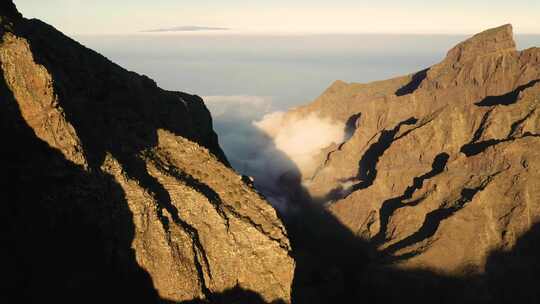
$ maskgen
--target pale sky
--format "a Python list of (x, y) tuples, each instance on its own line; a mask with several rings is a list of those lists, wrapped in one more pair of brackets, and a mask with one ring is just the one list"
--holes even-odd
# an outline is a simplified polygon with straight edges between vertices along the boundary
[(28, 18), (39, 18), (69, 34), (133, 34), (146, 30), (179, 27), (220, 27), (229, 28), (233, 32), (304, 33), (415, 33), (470, 34), (492, 27), (512, 22), (515, 33), (526, 34), (540, 34), (540, 0), (377, 0), (373, 1), (357, 0), (150, 0), (14, 0), (20, 11)]

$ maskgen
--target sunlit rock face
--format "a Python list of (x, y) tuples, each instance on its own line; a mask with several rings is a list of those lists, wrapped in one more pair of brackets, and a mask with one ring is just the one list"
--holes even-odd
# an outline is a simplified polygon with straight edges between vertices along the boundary
[(278, 300), (289, 302), (294, 265), (286, 232), (273, 208), (232, 170), (218, 144), (209, 113), (199, 96), (162, 90), (149, 78), (127, 71), (67, 37), (42, 21), (22, 19), (11, 1), (1, 1), (0, 62), (1, 130), (4, 143), (1, 158), (4, 210), (1, 214), (3, 253), (9, 263), (2, 271), (10, 283), (2, 287), (2, 298), (9, 299), (4, 303), (57, 302), (120, 302), (153, 303), (157, 301), (214, 300), (222, 294), (230, 294), (231, 290), (243, 290), (268, 302)]
[(314, 115), (343, 126), (349, 133), (343, 143), (322, 149), (315, 171), (302, 175), (301, 185), (314, 202), (323, 202), (335, 217), (353, 233), (377, 249), (377, 257), (405, 268), (426, 268), (449, 274), (484, 271), (487, 255), (493, 250), (511, 250), (519, 238), (540, 220), (540, 48), (516, 51), (510, 24), (480, 33), (454, 47), (442, 62), (412, 75), (365, 84), (336, 82), (312, 103), (290, 111), (283, 117), (307, 117)]

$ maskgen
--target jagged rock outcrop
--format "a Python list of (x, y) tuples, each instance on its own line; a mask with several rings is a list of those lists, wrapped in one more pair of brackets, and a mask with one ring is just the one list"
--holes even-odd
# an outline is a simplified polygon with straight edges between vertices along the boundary
[(217, 295), (227, 290), (246, 290), (259, 295), (265, 301), (289, 301), (294, 264), (289, 254), (290, 246), (285, 230), (272, 207), (265, 201), (232, 170), (218, 145), (209, 113), (199, 97), (183, 93), (162, 90), (149, 78), (127, 71), (40, 21), (23, 19), (10, 0), (0, 4), (1, 129), (3, 141), (1, 156), (3, 200), (3, 210), (0, 216), (4, 262), (2, 294), (10, 302), (130, 302), (181, 301), (195, 299), (218, 301)]
[(329, 147), (318, 156), (319, 166), (314, 172), (303, 172), (303, 185), (314, 200), (328, 202), (327, 209), (355, 234), (376, 248), (375, 259), (407, 269), (428, 269), (449, 275), (483, 272), (489, 252), (511, 250), (520, 236), (540, 221), (540, 48), (517, 51), (510, 24), (478, 34), (450, 50), (442, 62), (413, 75), (365, 84), (348, 83), (337, 81), (312, 103), (288, 112), (288, 120), (314, 113), (346, 125), (349, 132), (347, 140), (340, 145)]

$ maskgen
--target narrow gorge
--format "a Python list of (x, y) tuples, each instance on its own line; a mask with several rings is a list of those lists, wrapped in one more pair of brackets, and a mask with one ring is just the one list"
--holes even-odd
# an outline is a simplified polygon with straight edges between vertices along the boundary
[(0, 216), (4, 260), (1, 303), (73, 302), (94, 303), (389, 303), (406, 301), (440, 303), (540, 303), (540, 262), (540, 47), (517, 51), (511, 24), (482, 32), (453, 47), (440, 63), (409, 75), (370, 83), (335, 82), (314, 101), (284, 113), (274, 113), (253, 125), (265, 142), (257, 155), (266, 167), (256, 168), (252, 177), (238, 174), (219, 145), (212, 118), (202, 98), (195, 95), (161, 89), (151, 78), (126, 70), (39, 20), (23, 18), (11, 1), (2, 1), (0, 8), (0, 101), (0, 127), (4, 140), (1, 157), (4, 209)]

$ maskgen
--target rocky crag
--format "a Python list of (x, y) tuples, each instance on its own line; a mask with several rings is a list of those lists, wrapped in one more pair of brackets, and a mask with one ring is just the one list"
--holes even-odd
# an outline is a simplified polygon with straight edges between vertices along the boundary
[[(478, 34), (452, 48), (442, 62), (412, 75), (364, 84), (337, 81), (312, 103), (290, 111), (286, 116), (292, 120), (315, 114), (345, 126), (348, 138), (341, 144), (328, 147), (317, 156), (318, 167), (311, 171), (301, 171), (303, 192), (309, 200), (325, 204), (325, 210), (350, 232), (349, 238), (359, 239), (370, 261), (363, 275), (353, 274), (355, 285), (365, 291), (364, 295), (380, 292), (374, 299), (383, 298), (398, 289), (395, 300), (416, 292), (426, 294), (440, 292), (439, 302), (465, 301), (494, 303), (515, 301), (526, 293), (521, 293), (527, 284), (515, 289), (506, 289), (520, 272), (519, 282), (539, 282), (538, 266), (528, 233), (539, 230), (540, 212), (540, 48), (517, 51), (511, 25), (504, 25)], [(460, 288), (433, 286), (458, 281)], [(475, 277), (472, 281), (460, 281), (449, 278)], [(528, 298), (523, 302), (531, 303), (538, 299), (538, 292), (535, 298)], [(501, 280), (505, 275), (509, 281)]]
[(3, 142), (1, 153), (3, 208), (0, 217), (2, 230), (3, 282), (1, 296), (6, 303), (53, 302), (127, 302), (132, 299), (137, 303), (196, 301), (220, 302), (223, 295), (241, 301), (243, 293), (266, 302), (279, 301), (289, 302), (294, 263), (290, 255), (290, 245), (284, 228), (271, 206), (265, 201), (231, 169), (217, 142), (209, 113), (199, 97), (183, 93), (162, 90), (149, 78), (127, 71), (40, 21), (24, 19), (10, 0), (0, 3), (0, 94), (1, 98), (0, 123)]

